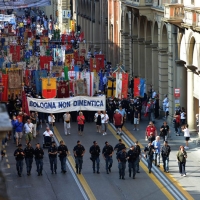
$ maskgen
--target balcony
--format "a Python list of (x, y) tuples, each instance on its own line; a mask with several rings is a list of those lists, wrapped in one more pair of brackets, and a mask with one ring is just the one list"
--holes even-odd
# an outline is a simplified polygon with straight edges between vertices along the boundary
[(128, 5), (132, 6), (133, 7), (137, 7), (135, 8), (139, 7), (152, 6), (153, 4), (153, 0), (120, 0), (123, 2)]
[(183, 4), (165, 4), (164, 9), (164, 16), (163, 21), (169, 23), (173, 24), (179, 27), (181, 27), (181, 23), (183, 23), (184, 15), (184, 8)]
[(184, 8), (184, 14), (185, 12), (184, 17), (182, 25), (181, 23), (182, 27), (188, 28), (192, 28), (196, 26), (196, 13), (194, 9), (195, 8)]

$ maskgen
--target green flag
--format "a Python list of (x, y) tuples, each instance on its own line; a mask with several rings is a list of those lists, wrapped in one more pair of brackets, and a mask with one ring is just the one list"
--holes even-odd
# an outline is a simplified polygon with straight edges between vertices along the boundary
[(65, 80), (68, 81), (69, 80), (68, 73), (68, 67), (66, 65), (64, 68), (64, 72)]

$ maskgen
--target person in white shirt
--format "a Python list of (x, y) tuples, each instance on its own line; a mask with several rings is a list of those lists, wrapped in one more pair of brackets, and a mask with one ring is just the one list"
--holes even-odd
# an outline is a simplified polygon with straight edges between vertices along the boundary
[(64, 123), (64, 129), (65, 135), (69, 135), (68, 134), (70, 135), (70, 128), (71, 128), (70, 124), (71, 116), (69, 112), (67, 112), (63, 115)]
[(155, 90), (153, 90), (152, 93), (152, 98), (154, 99), (155, 98), (157, 94)]
[(48, 126), (47, 128), (46, 126), (46, 130), (43, 134), (43, 136), (48, 137), (53, 137), (53, 133)]
[(102, 128), (102, 132), (103, 136), (107, 134), (106, 132), (107, 130), (107, 126), (109, 119), (108, 114), (107, 116), (106, 111), (103, 111), (102, 115), (101, 113), (101, 120)]
[(166, 109), (166, 105), (168, 101), (168, 99), (167, 95), (166, 95), (163, 101), (163, 109), (164, 113)]
[(166, 120), (169, 114), (169, 101), (167, 101), (165, 108), (165, 118)]
[(27, 123), (24, 124), (24, 129), (25, 135), (26, 145), (29, 141), (30, 143), (33, 138), (33, 133), (34, 125), (32, 124), (30, 119), (27, 119)]
[(54, 129), (53, 128), (55, 121), (55, 117), (51, 112), (48, 117), (48, 122), (50, 130), (54, 133)]
[(190, 134), (187, 123), (186, 126), (185, 124), (182, 128), (183, 133), (184, 131), (184, 135), (186, 143), (185, 149), (189, 149), (188, 144), (189, 139), (190, 141)]

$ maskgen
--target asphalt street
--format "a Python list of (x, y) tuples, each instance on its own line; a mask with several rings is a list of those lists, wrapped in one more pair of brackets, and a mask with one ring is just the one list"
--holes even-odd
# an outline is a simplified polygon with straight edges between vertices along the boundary
[[(67, 173), (62, 175), (60, 168), (60, 163), (58, 158), (58, 174), (51, 174), (49, 161), (47, 153), (47, 149), (45, 149), (44, 166), (43, 176), (38, 177), (36, 170), (35, 161), (33, 165), (31, 177), (26, 175), (26, 167), (24, 162), (24, 167), (22, 177), (17, 176), (15, 165), (15, 159), (13, 155), (15, 148), (16, 148), (12, 141), (9, 141), (7, 147), (5, 147), (6, 153), (6, 157), (1, 163), (6, 179), (6, 185), (10, 200), (29, 200), (38, 199), (45, 200), (78, 199), (105, 199), (103, 200), (112, 199), (132, 199), (137, 200), (147, 199), (151, 200), (158, 199), (200, 199), (200, 192), (198, 188), (199, 177), (198, 173), (199, 169), (199, 160), (193, 160), (196, 154), (194, 154), (200, 150), (193, 144), (189, 144), (195, 147), (188, 152), (190, 158), (188, 164), (193, 165), (187, 168), (188, 177), (183, 178), (179, 176), (177, 164), (174, 157), (177, 151), (177, 147), (183, 141), (182, 137), (171, 139), (172, 152), (170, 162), (170, 174), (164, 174), (162, 167), (159, 169), (154, 167), (152, 175), (148, 173), (145, 159), (140, 162), (140, 173), (136, 174), (136, 179), (128, 178), (128, 167), (126, 170), (125, 180), (119, 180), (118, 166), (115, 153), (113, 156), (114, 163), (110, 174), (106, 174), (105, 163), (101, 155), (100, 170), (100, 174), (93, 174), (92, 165), (90, 158), (89, 149), (95, 139), (102, 150), (106, 140), (114, 147), (117, 144), (119, 137), (112, 126), (109, 126), (108, 134), (104, 136), (96, 132), (95, 123), (85, 123), (84, 136), (79, 136), (77, 130), (77, 123), (71, 123), (71, 135), (67, 136), (64, 135), (63, 121), (56, 124), (55, 131), (56, 141), (63, 139), (70, 152), (67, 162)], [(137, 139), (143, 148), (146, 144), (144, 137), (144, 132), (147, 122), (143, 120), (139, 131), (133, 133), (132, 129), (133, 125), (128, 122), (125, 124), (123, 140), (127, 147), (128, 148)], [(74, 165), (73, 148), (76, 144), (79, 139), (86, 150), (83, 164), (82, 175), (75, 175)], [(33, 148), (38, 141), (42, 144), (43, 137), (41, 133), (36, 139), (32, 141)], [(46, 127), (44, 123), (41, 132), (42, 133)], [(23, 147), (25, 147), (25, 141), (23, 141)], [(159, 121), (156, 126), (163, 122)]]

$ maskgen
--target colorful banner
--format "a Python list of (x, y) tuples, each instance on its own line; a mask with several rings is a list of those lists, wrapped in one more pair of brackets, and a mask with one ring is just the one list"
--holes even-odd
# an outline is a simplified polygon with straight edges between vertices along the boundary
[(29, 111), (35, 111), (45, 113), (61, 113), (69, 111), (81, 111), (85, 110), (90, 111), (101, 111), (106, 109), (106, 103), (105, 96), (93, 97), (80, 96), (76, 97), (64, 98), (42, 99), (30, 98), (29, 96), (27, 99), (28, 101)]
[(45, 69), (49, 71), (50, 71), (50, 63), (52, 60), (52, 56), (40, 56), (40, 65), (41, 69)]
[(42, 78), (42, 97), (45, 98), (55, 98), (57, 94), (56, 79), (57, 78)]
[(68, 98), (69, 96), (69, 82), (67, 81), (61, 81), (57, 82), (57, 97), (60, 98)]
[(145, 79), (140, 78), (140, 96), (143, 97), (144, 97), (145, 89)]
[(72, 59), (74, 59), (74, 54), (65, 54), (65, 66), (69, 66), (67, 67), (71, 66), (72, 62)]
[(136, 97), (140, 96), (140, 78), (134, 78), (134, 92), (133, 90), (134, 97)]
[(116, 91), (116, 80), (114, 79), (108, 79), (107, 88), (107, 97), (111, 97), (115, 95)]
[(96, 61), (97, 69), (104, 69), (105, 68), (104, 64), (104, 60), (105, 58), (103, 54), (97, 54), (96, 56), (95, 54)]

